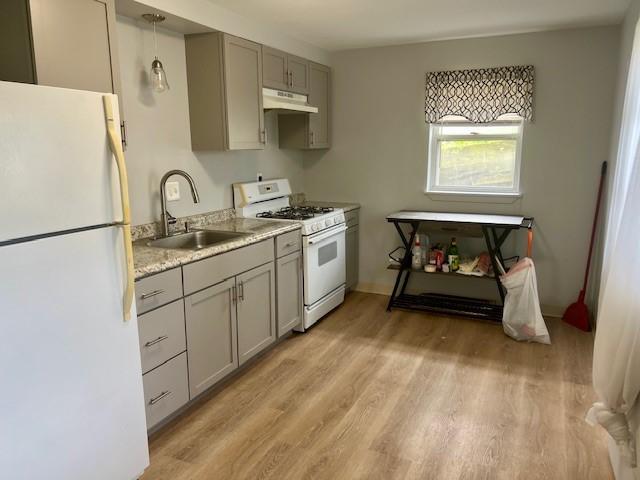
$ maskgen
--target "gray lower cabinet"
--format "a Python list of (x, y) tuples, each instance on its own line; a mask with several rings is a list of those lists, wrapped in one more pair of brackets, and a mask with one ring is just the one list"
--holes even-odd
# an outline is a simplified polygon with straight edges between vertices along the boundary
[(236, 286), (235, 277), (194, 294), (185, 297), (185, 314), (189, 367), (189, 380), (191, 399), (200, 394), (238, 367), (236, 308)]
[(279, 143), (280, 148), (303, 149), (325, 149), (331, 147), (330, 134), (331, 119), (330, 114), (331, 72), (330, 67), (310, 62), (309, 67), (309, 78), (308, 101), (311, 105), (318, 107), (318, 113), (302, 114), (281, 114), (278, 119)]
[(277, 308), (278, 330), (278, 337), (281, 337), (290, 331), (302, 321), (303, 296), (302, 287), (302, 253), (299, 249), (298, 251), (277, 259), (276, 265), (277, 287)]
[(189, 392), (187, 374), (187, 356), (186, 352), (175, 357), (151, 371), (143, 375), (143, 381), (147, 429), (151, 429), (161, 421), (184, 405), (189, 401)]
[(266, 142), (266, 137), (262, 99), (262, 45), (221, 32), (185, 35), (188, 93), (192, 149), (197, 150), (228, 150), (263, 149)]
[(271, 262), (244, 273), (236, 277), (237, 289), (238, 358), (240, 366), (263, 350), (276, 340), (275, 283), (275, 275), (274, 264)]
[(346, 236), (345, 256), (346, 264), (346, 286), (347, 290), (353, 289), (357, 286), (359, 273), (359, 209), (349, 211), (345, 213), (347, 227)]
[(184, 311), (184, 303), (181, 299), (138, 317), (140, 351), (141, 353), (142, 370), (144, 374), (186, 350)]

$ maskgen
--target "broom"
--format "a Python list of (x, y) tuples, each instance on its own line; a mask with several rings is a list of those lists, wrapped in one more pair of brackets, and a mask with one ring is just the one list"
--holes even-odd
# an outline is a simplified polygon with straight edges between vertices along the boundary
[(583, 287), (579, 294), (578, 300), (567, 308), (562, 318), (566, 322), (584, 331), (590, 331), (589, 314), (588, 308), (584, 302), (585, 294), (588, 282), (592, 253), (601, 201), (601, 197), (607, 168), (607, 162), (603, 161), (601, 169), (600, 182), (597, 197), (596, 207), (591, 235), (589, 250), (584, 280)]

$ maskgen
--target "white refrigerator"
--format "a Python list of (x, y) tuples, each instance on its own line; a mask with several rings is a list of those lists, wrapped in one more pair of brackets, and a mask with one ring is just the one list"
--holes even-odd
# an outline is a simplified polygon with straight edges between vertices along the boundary
[(122, 480), (138, 478), (149, 463), (144, 403), (135, 305), (131, 301), (133, 279), (126, 177), (120, 143), (117, 96), (97, 93), (6, 82), (0, 82), (0, 326), (0, 477), (13, 479)]

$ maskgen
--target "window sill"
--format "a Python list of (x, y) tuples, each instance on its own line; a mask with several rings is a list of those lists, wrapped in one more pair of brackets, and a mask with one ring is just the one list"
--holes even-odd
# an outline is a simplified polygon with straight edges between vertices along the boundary
[(514, 203), (522, 198), (523, 194), (521, 193), (493, 193), (471, 192), (439, 191), (426, 191), (425, 194), (431, 199), (435, 201), (456, 202), (481, 203), (504, 204), (509, 204)]

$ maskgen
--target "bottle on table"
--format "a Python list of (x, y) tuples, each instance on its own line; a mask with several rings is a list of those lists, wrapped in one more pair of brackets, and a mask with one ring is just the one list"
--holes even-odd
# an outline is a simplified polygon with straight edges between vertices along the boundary
[(422, 264), (423, 258), (423, 254), (421, 245), (419, 235), (416, 235), (414, 245), (412, 249), (412, 268), (417, 270), (422, 269), (423, 263)]
[(448, 250), (447, 255), (450, 271), (453, 272), (457, 271), (459, 268), (459, 252), (455, 236), (453, 237), (449, 246)]

